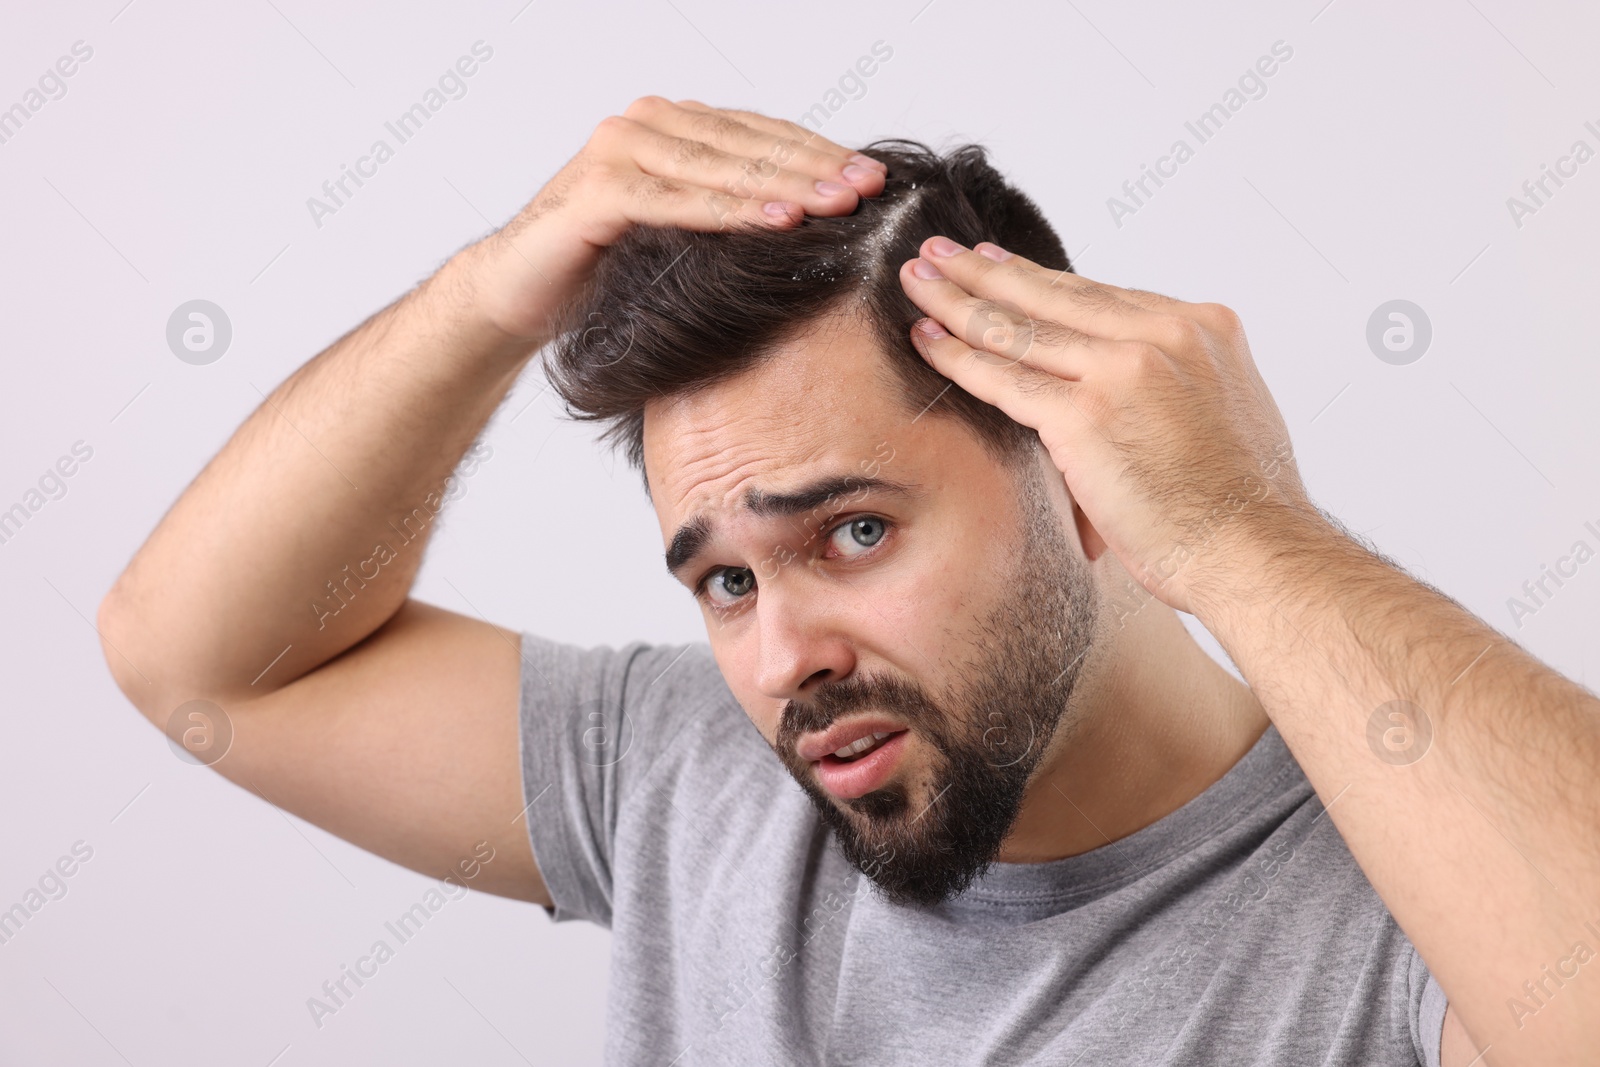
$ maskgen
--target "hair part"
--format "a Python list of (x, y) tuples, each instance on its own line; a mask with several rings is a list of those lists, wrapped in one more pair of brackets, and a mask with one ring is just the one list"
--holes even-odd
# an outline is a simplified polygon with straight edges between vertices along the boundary
[(788, 231), (745, 228), (702, 232), (676, 227), (635, 226), (602, 253), (588, 282), (556, 316), (556, 337), (544, 355), (545, 374), (573, 419), (607, 424), (599, 440), (622, 449), (649, 489), (644, 463), (644, 412), (647, 401), (698, 392), (752, 369), (798, 332), (830, 317), (861, 322), (884, 354), (905, 411), (955, 419), (967, 425), (996, 460), (1009, 468), (1036, 454), (1037, 432), (962, 389), (924, 361), (909, 338), (910, 327), (924, 315), (900, 287), (899, 268), (930, 235), (941, 234), (970, 248), (986, 240), (1052, 269), (1073, 269), (1061, 241), (1036, 204), (995, 170), (982, 146), (968, 143), (941, 154), (919, 141), (883, 138), (860, 149), (889, 167), (884, 190), (844, 216), (806, 216)]

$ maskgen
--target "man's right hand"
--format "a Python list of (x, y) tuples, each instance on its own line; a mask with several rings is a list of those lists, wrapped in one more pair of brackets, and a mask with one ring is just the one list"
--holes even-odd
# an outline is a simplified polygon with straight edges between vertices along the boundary
[[(520, 632), (479, 618), (462, 591), (462, 612), (422, 603), (409, 596), (453, 472), (555, 322), (552, 317), (584, 284), (602, 249), (637, 224), (670, 224), (706, 231), (738, 226), (793, 227), (805, 213), (844, 214), (884, 188), (882, 168), (850, 169), (850, 152), (795, 125), (753, 114), (647, 97), (602, 123), (586, 145), (507, 227), (452, 256), (435, 275), (342, 337), (280, 384), (169, 509), (101, 604), (97, 623), (110, 671), (129, 700), (176, 743), (188, 746), (186, 708), (206, 700), (232, 729), (232, 742), (212, 769), (284, 808), (376, 854), (433, 876), (491, 854), (472, 887), (549, 904), (529, 841), (518, 759)], [(775, 216), (762, 209), (771, 202), (789, 205)]]
[(503, 333), (541, 345), (547, 338), (552, 315), (585, 283), (601, 252), (635, 224), (670, 225), (698, 231), (750, 228), (786, 229), (798, 225), (803, 215), (849, 215), (862, 197), (882, 193), (886, 168), (801, 126), (748, 111), (715, 108), (693, 101), (671, 102), (657, 95), (636, 99), (623, 114), (602, 119), (586, 144), (506, 226), (468, 249), (476, 308)]

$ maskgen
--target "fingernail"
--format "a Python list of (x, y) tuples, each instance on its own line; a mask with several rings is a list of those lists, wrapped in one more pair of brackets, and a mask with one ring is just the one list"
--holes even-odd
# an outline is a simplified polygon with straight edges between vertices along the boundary
[(887, 164), (860, 153), (855, 153), (848, 157), (852, 162), (864, 166), (876, 168), (887, 174)]
[(763, 207), (764, 212), (775, 217), (787, 217), (790, 213), (791, 205), (787, 202), (782, 202), (775, 201), (771, 202), (766, 202)]
[(913, 264), (912, 271), (915, 276), (928, 280), (938, 279), (943, 277), (940, 271), (933, 265), (925, 260), (919, 258)]
[(941, 337), (948, 336), (948, 332), (935, 320), (931, 318), (925, 318), (916, 323), (916, 328), (922, 333), (930, 337)]
[(929, 244), (929, 250), (931, 254), (943, 257), (947, 257), (965, 251), (964, 247), (943, 237), (934, 237)]
[(995, 261), (1004, 261), (1011, 258), (1013, 254), (990, 242), (982, 242), (974, 250), (988, 258)]
[(830, 181), (822, 180), (815, 181), (815, 189), (819, 194), (827, 196), (832, 196), (840, 194), (846, 191), (847, 187), (841, 184)]
[(852, 182), (858, 182), (866, 179), (877, 172), (873, 169), (854, 164), (848, 164), (842, 169), (843, 177)]

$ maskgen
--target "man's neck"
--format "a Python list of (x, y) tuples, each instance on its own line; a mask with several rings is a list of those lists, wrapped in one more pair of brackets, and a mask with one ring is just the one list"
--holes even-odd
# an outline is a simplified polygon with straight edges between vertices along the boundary
[(1107, 845), (1175, 811), (1222, 777), (1258, 740), (1270, 722), (1250, 689), (1200, 648), (1173, 610), (1153, 600), (1119, 627), (1108, 627), (1085, 661), (1068, 711), (1026, 794), (1021, 813), (1001, 849), (1000, 862), (1033, 863), (1063, 858)]

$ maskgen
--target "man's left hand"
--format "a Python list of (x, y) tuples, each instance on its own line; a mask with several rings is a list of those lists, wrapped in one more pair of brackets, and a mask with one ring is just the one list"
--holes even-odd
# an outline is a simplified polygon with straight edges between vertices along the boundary
[(1034, 429), (1096, 533), (1144, 588), (1174, 608), (1190, 612), (1209, 586), (1225, 585), (1225, 547), (1245, 539), (1311, 530), (1324, 537), (1332, 531), (1310, 504), (1294, 466), (1286, 426), (1251, 357), (1238, 315), (1218, 303), (1190, 303), (1146, 291), (1121, 288), (1041, 266), (985, 241), (972, 251), (938, 235), (922, 243), (919, 258), (902, 264), (900, 280), (910, 299), (928, 315), (910, 334), (929, 364), (975, 396)]

